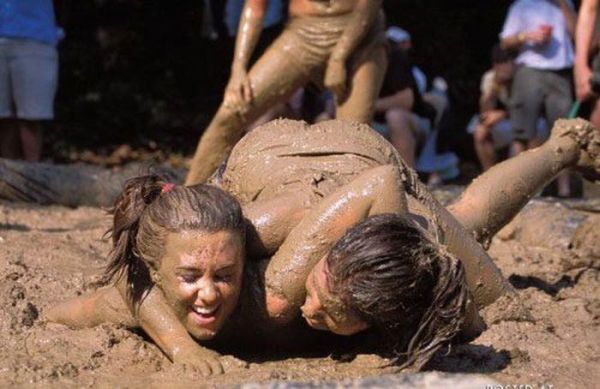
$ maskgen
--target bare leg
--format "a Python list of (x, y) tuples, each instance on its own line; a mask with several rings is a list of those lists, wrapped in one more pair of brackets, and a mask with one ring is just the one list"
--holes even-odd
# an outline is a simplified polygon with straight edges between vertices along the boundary
[(248, 73), (253, 93), (253, 99), (249, 112), (243, 115), (222, 105), (201, 138), (192, 161), (190, 170), (186, 179), (186, 186), (204, 182), (208, 179), (243, 135), (244, 127), (262, 115), (275, 103), (287, 101), (296, 90), (306, 82), (310, 69), (302, 69), (294, 62), (294, 58), (289, 52), (290, 48), (286, 46), (284, 41), (280, 39), (274, 43), (256, 63)]
[(276, 105), (271, 108), (252, 123), (248, 125), (248, 132), (255, 128), (268, 122), (278, 118), (282, 118), (286, 116), (287, 111), (287, 107), (285, 103), (281, 103)]
[(358, 57), (355, 65), (350, 76), (350, 90), (346, 100), (337, 106), (336, 115), (337, 119), (362, 123), (370, 123), (374, 112), (374, 105), (381, 88), (387, 66), (387, 54), (383, 45), (375, 48), (368, 50)]
[(215, 116), (203, 134), (196, 149), (185, 184), (188, 186), (204, 182), (214, 171), (237, 142), (243, 135), (244, 131), (243, 126), (253, 120), (240, 117), (236, 112), (222, 105), (217, 112)]
[(73, 328), (81, 328), (92, 327), (104, 323), (113, 323), (133, 327), (137, 327), (137, 322), (131, 313), (118, 291), (114, 286), (104, 288), (100, 289), (89, 295), (74, 298), (57, 306), (52, 308), (46, 313), (46, 317), (49, 321), (63, 324)]
[(10, 159), (17, 159), (21, 157), (20, 148), (21, 150), (20, 144), (17, 123), (16, 119), (0, 119), (0, 157)]
[(441, 120), (444, 113), (447, 109), (449, 104), (448, 98), (444, 95), (438, 93), (432, 92), (427, 92), (423, 94), (423, 100), (432, 105), (435, 109), (436, 115), (434, 122), (434, 127), (438, 126)]
[(409, 113), (403, 109), (398, 108), (394, 109), (391, 109), (386, 112), (386, 121), (388, 126), (389, 132), (390, 143), (394, 146), (408, 166), (414, 167), (416, 149), (417, 145), (417, 140), (414, 134), (415, 132), (415, 126)]
[(41, 159), (42, 149), (42, 127), (40, 122), (27, 120), (19, 120), (19, 129), (24, 159), (31, 162), (36, 162)]
[(448, 209), (463, 225), (468, 230), (472, 232), (479, 241), (485, 241), (491, 238), (497, 231), (511, 220), (539, 189), (555, 178), (557, 174), (567, 167), (574, 166), (593, 174), (600, 172), (600, 135), (587, 121), (579, 120), (560, 120), (556, 122), (549, 140), (540, 147), (527, 151), (497, 165), (476, 179), (465, 191), (455, 204), (451, 205)]
[(474, 146), (479, 160), (481, 164), (483, 170), (485, 171), (492, 167), (497, 161), (497, 157), (493, 142), (491, 138), (490, 129), (482, 124), (478, 123), (475, 130), (474, 135)]
[(520, 140), (514, 140), (512, 144), (512, 151), (514, 156), (515, 156), (527, 150), (527, 144), (524, 142)]

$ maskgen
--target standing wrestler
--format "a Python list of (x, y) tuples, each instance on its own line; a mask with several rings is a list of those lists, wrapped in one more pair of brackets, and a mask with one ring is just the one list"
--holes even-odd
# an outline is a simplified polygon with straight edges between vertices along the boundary
[(332, 90), (336, 97), (338, 118), (358, 122), (369, 122), (373, 113), (374, 102), (379, 92), (387, 64), (383, 32), (384, 22), (381, 10), (381, 0), (291, 0), (289, 4), (289, 22), (281, 35), (248, 71), (249, 62), (262, 28), (262, 21), (269, 0), (247, 0), (241, 17), (230, 78), (223, 101), (211, 123), (205, 131), (198, 145), (186, 181), (187, 186), (205, 181), (213, 172), (244, 133), (245, 126), (260, 116), (275, 103), (287, 100), (298, 88), (311, 81)]

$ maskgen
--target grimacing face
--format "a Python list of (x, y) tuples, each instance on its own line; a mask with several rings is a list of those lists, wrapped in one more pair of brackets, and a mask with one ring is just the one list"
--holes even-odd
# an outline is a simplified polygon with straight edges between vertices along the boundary
[(168, 233), (165, 242), (165, 254), (162, 259), (158, 271), (160, 278), (159, 285), (164, 293), (168, 303), (173, 307), (179, 319), (191, 335), (198, 340), (208, 340), (214, 338), (236, 307), (241, 289), (244, 260), (244, 242), (240, 233), (228, 231), (211, 232), (197, 231), (183, 231), (178, 233)]
[(301, 308), (302, 314), (308, 324), (313, 328), (319, 330), (328, 330), (339, 335), (352, 335), (368, 328), (369, 324), (364, 321), (355, 313), (348, 309), (342, 301), (330, 292), (327, 279), (326, 255), (314, 267), (308, 277), (305, 285), (307, 293), (305, 303)]

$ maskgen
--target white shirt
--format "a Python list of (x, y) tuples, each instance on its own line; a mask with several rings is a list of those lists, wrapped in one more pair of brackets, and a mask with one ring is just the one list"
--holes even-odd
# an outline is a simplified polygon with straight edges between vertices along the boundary
[[(515, 63), (538, 69), (557, 70), (572, 67), (574, 56), (572, 38), (568, 32), (566, 19), (558, 4), (551, 0), (516, 0), (510, 7), (500, 38), (504, 39), (519, 33), (536, 29), (539, 25), (546, 24), (553, 26), (552, 36), (548, 44), (539, 46), (528, 43), (523, 44), (521, 51), (517, 58)], [(570, 7), (574, 8), (571, 0), (567, 0)]]

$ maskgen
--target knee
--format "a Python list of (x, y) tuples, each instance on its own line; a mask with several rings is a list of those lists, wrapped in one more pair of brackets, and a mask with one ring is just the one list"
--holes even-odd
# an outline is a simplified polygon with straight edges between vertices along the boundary
[(409, 114), (406, 110), (399, 108), (393, 108), (386, 111), (385, 115), (388, 126), (395, 128), (409, 128)]
[(473, 133), (474, 142), (478, 144), (488, 141), (489, 137), (489, 128), (485, 126), (482, 124), (478, 124), (476, 127), (474, 134)]
[(281, 325), (289, 323), (295, 316), (296, 311), (293, 309), (293, 305), (288, 302), (288, 300), (269, 290), (268, 290), (266, 294), (266, 304), (267, 310), (270, 320), (276, 323)]

